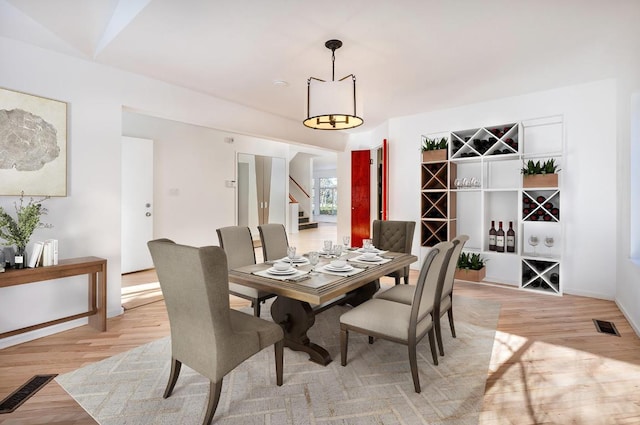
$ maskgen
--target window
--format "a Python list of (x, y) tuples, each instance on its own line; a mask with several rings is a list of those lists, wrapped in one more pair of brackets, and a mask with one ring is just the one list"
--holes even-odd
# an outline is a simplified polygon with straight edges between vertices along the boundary
[(337, 215), (337, 178), (334, 177), (330, 178), (320, 178), (319, 180), (319, 187), (320, 185), (319, 194), (320, 197), (319, 204), (320, 202), (319, 211), (321, 215)]

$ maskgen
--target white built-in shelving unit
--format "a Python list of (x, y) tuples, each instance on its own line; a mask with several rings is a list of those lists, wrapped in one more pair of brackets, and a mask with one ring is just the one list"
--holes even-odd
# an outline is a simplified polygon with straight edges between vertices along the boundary
[[(442, 240), (448, 240), (460, 234), (467, 234), (470, 238), (464, 247), (466, 252), (478, 252), (487, 260), (485, 281), (558, 295), (562, 294), (561, 260), (563, 255), (563, 229), (561, 217), (565, 204), (561, 206), (564, 140), (564, 128), (562, 115), (430, 135), (425, 137), (448, 137), (448, 160), (422, 164), (421, 198), (421, 242), (423, 247), (429, 247)], [(558, 187), (523, 188), (521, 169), (527, 160), (542, 161), (554, 158), (560, 170)], [(505, 234), (511, 221), (516, 232), (516, 247), (514, 253), (489, 251), (488, 237), (491, 221), (502, 222)], [(529, 244), (530, 236), (536, 236), (540, 242), (535, 247)]]

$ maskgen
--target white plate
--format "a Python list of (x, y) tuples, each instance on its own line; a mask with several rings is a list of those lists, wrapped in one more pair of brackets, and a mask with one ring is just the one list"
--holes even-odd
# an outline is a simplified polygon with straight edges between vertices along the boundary
[(340, 268), (334, 267), (329, 264), (324, 266), (326, 267), (325, 268), (330, 271), (341, 272), (346, 272), (354, 270), (352, 269), (354, 268), (350, 265), (345, 265), (345, 266)]
[(275, 275), (288, 275), (295, 274), (297, 271), (297, 269), (293, 268), (288, 269), (283, 271), (277, 270), (275, 268), (271, 268), (267, 270), (267, 273)]
[(371, 248), (367, 249), (363, 248), (359, 248), (357, 251), (357, 252), (366, 253), (378, 253), (382, 251), (376, 248)]
[[(291, 261), (294, 263), (306, 263), (308, 260), (305, 258), (301, 256), (297, 256)], [(289, 263), (289, 257), (285, 257), (279, 260), (280, 262)]]
[(355, 260), (359, 261), (372, 262), (378, 262), (383, 261), (383, 258), (376, 256), (372, 258), (364, 258), (364, 256), (360, 256), (355, 258)]

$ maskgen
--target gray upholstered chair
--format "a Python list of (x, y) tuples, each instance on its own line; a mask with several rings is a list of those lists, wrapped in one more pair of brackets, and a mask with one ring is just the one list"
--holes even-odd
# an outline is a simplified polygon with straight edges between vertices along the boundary
[(374, 298), (354, 308), (340, 317), (341, 341), (341, 365), (346, 366), (349, 330), (368, 335), (371, 343), (375, 337), (407, 345), (411, 372), (416, 394), (421, 391), (418, 372), (416, 347), (418, 343), (424, 336), (428, 335), (433, 361), (436, 366), (438, 361), (435, 345), (432, 315), (435, 298), (442, 285), (453, 246), (452, 242), (442, 242), (433, 247), (422, 264), (411, 305), (392, 301)]
[[(448, 263), (440, 297), (438, 297), (434, 306), (434, 325), (436, 337), (438, 344), (440, 355), (444, 355), (440, 319), (447, 312), (452, 336), (456, 338), (453, 316), (453, 298), (452, 296), (455, 272), (460, 254), (469, 236), (465, 235), (460, 235), (452, 240), (454, 247)], [(374, 298), (382, 299), (399, 302), (406, 304), (411, 304), (415, 290), (414, 286), (399, 285), (401, 286), (395, 286), (385, 291), (375, 294)]]
[(158, 276), (169, 318), (171, 334), (171, 372), (163, 397), (169, 398), (177, 381), (183, 363), (210, 380), (209, 398), (203, 424), (209, 424), (214, 416), (221, 393), (223, 377), (244, 361), (268, 346), (275, 345), (276, 383), (281, 387), (283, 370), (283, 331), (279, 325), (231, 309), (229, 303), (228, 274), (226, 255), (222, 248), (211, 246), (199, 248), (176, 244), (166, 238), (147, 242)]
[[(414, 233), (416, 223), (411, 221), (374, 220), (372, 226), (372, 243), (376, 248), (394, 252), (411, 253)], [(400, 283), (400, 279), (404, 278), (405, 285), (409, 283), (409, 278), (410, 266), (405, 266), (388, 274), (387, 276), (394, 277), (396, 286)]]
[[(242, 226), (230, 226), (216, 229), (220, 245), (226, 252), (229, 270), (247, 265), (256, 264), (256, 258), (250, 228)], [(254, 312), (254, 316), (260, 317), (260, 303), (276, 295), (261, 291), (242, 285), (229, 282), (229, 290), (231, 294), (251, 301)]]
[(288, 239), (284, 225), (280, 224), (271, 223), (267, 224), (259, 225), (258, 228), (261, 242), (264, 261), (274, 261), (283, 258), (287, 256)]

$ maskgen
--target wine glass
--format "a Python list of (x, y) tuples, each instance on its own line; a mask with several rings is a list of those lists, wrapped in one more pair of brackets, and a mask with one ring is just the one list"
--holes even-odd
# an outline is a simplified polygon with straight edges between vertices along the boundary
[(531, 235), (528, 240), (529, 246), (530, 244), (533, 248), (533, 253), (534, 257), (536, 255), (535, 248), (538, 245), (539, 241), (538, 237), (534, 235)]
[(343, 236), (343, 243), (345, 248), (348, 249), (350, 246), (350, 236)]
[(290, 266), (293, 267), (293, 259), (295, 258), (296, 252), (296, 247), (294, 246), (288, 246), (287, 249), (287, 256), (289, 259)]
[(549, 236), (546, 236), (544, 242), (545, 246), (549, 247), (550, 249), (554, 244), (554, 238)]
[(312, 251), (308, 253), (308, 260), (312, 267), (310, 273), (314, 275), (318, 273), (315, 270), (315, 266), (318, 264), (319, 260), (319, 252), (315, 251)]

